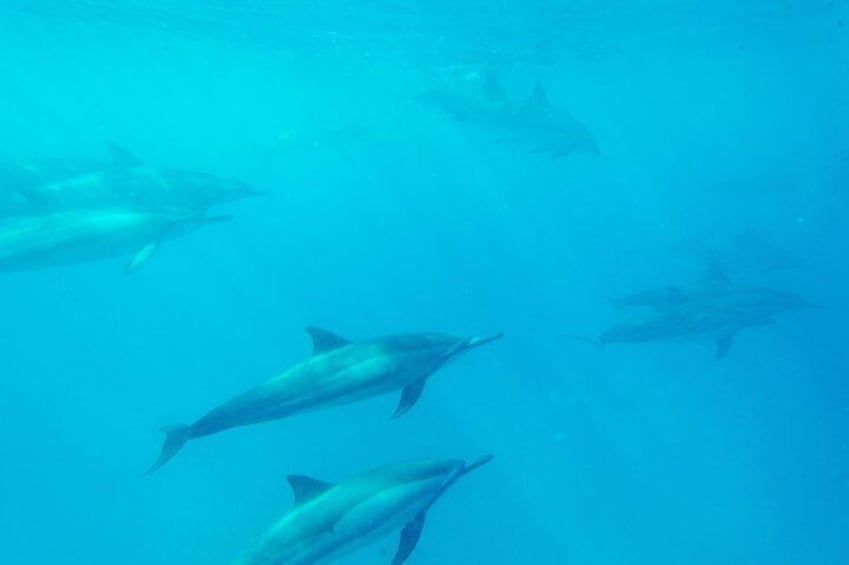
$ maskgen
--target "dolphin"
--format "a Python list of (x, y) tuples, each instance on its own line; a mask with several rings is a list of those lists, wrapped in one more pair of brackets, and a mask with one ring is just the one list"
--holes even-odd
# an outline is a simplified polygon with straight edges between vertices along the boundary
[(44, 215), (15, 217), (0, 220), (0, 271), (20, 271), (41, 269), (102, 259), (133, 253), (133, 257), (126, 267), (127, 272), (133, 271), (151, 258), (163, 240), (175, 237), (208, 224), (228, 220), (230, 217), (213, 217), (157, 212), (147, 212), (110, 208), (62, 212)]
[(673, 304), (680, 304), (715, 296), (731, 286), (730, 282), (718, 264), (711, 263), (705, 275), (700, 279), (688, 285), (669, 285), (665, 287), (648, 289), (611, 299), (612, 304), (619, 309), (623, 309), (636, 307), (663, 308)]
[(749, 327), (772, 324), (775, 319), (757, 312), (750, 312), (722, 305), (696, 302), (649, 311), (644, 315), (613, 326), (604, 331), (596, 338), (579, 338), (598, 345), (613, 343), (642, 343), (683, 339), (708, 339), (716, 342), (716, 360), (721, 359), (728, 353), (738, 332)]
[(579, 152), (601, 156), (601, 152), (594, 136), (585, 126), (567, 112), (554, 108), (541, 82), (536, 82), (532, 95), (526, 102), (517, 104), (510, 101), (505, 95), (495, 73), (490, 71), (484, 78), (482, 92), (470, 93), (461, 91), (469, 89), (435, 90), (418, 95), (415, 99), (423, 105), (437, 109), (459, 123), (471, 124), (493, 132), (502, 140), (529, 146), (539, 153), (545, 154), (553, 158), (560, 158)]
[(482, 337), (471, 337), (440, 333), (424, 333), (389, 336), (354, 342), (320, 328), (310, 326), (307, 330), (313, 341), (313, 354), (305, 360), (285, 370), (277, 376), (225, 402), (190, 425), (166, 426), (162, 431), (167, 435), (159, 457), (146, 474), (152, 473), (167, 462), (190, 440), (210, 435), (232, 428), (281, 419), (304, 412), (350, 403), (401, 389), (400, 400), (392, 417), (398, 418), (410, 409), (419, 399), (430, 376), (449, 361), (466, 351), (501, 338), (500, 333)]
[(710, 302), (764, 316), (770, 316), (794, 309), (819, 307), (796, 293), (755, 285), (735, 284), (730, 281), (719, 264), (712, 262), (707, 272), (700, 280), (688, 285), (669, 286), (662, 288), (650, 289), (623, 296), (612, 300), (613, 304), (620, 309), (635, 307), (661, 308), (695, 302)]
[(152, 167), (116, 144), (108, 144), (112, 160), (105, 162), (89, 160), (36, 159), (16, 165), (6, 162), (0, 168), (0, 216), (48, 213), (88, 207), (93, 208), (131, 206), (139, 208), (200, 213), (215, 205), (264, 193), (242, 182), (218, 177), (202, 172), (178, 169)]
[(401, 531), (398, 546), (391, 565), (402, 565), (411, 554), (419, 541), (428, 510), (459, 478), (492, 460), (492, 456), (486, 456), (469, 463), (459, 460), (423, 460), (397, 463), (370, 470), (338, 483), (329, 483), (299, 475), (290, 475), (288, 479), (294, 494), (294, 507), (275, 523), (256, 544), (235, 561), (233, 565), (310, 565), (329, 562), (363, 547), (397, 530)]

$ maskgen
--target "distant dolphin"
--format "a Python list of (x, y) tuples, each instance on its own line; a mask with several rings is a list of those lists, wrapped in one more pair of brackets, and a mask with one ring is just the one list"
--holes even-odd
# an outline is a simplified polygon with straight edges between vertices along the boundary
[(151, 167), (115, 143), (108, 146), (112, 159), (106, 162), (89, 160), (36, 159), (20, 163), (6, 162), (0, 165), (0, 216), (52, 213), (83, 208), (126, 207), (199, 213), (216, 204), (262, 194), (245, 183), (196, 171)]
[(428, 510), (460, 477), (492, 460), (490, 455), (468, 464), (460, 460), (426, 460), (398, 463), (371, 470), (338, 483), (329, 483), (298, 475), (288, 476), (294, 495), (294, 507), (277, 522), (256, 544), (232, 565), (311, 565), (337, 559), (395, 531), (401, 530), (399, 543), (391, 565), (401, 565), (411, 555), (419, 540)]
[(424, 105), (439, 109), (457, 122), (469, 124), (493, 131), (500, 140), (530, 145), (535, 151), (557, 158), (580, 152), (601, 156), (596, 139), (587, 128), (567, 112), (555, 109), (551, 104), (544, 88), (540, 82), (536, 83), (531, 98), (523, 104), (514, 104), (505, 96), (495, 72), (490, 72), (485, 77), (482, 90), (471, 95), (461, 89), (439, 89), (419, 95), (415, 99)]
[(700, 280), (688, 285), (668, 286), (664, 288), (650, 289), (613, 299), (613, 304), (619, 308), (641, 307), (662, 308), (696, 302), (709, 302), (764, 316), (770, 316), (794, 309), (819, 307), (795, 293), (759, 286), (735, 284), (726, 277), (723, 268), (712, 262), (707, 272)]
[(604, 331), (596, 338), (577, 338), (599, 345), (614, 343), (638, 343), (690, 339), (708, 339), (716, 342), (716, 359), (722, 359), (729, 351), (738, 332), (749, 327), (772, 324), (775, 320), (757, 312), (752, 313), (722, 305), (717, 306), (705, 303), (692, 303), (650, 311), (642, 316), (613, 326)]
[(353, 342), (320, 328), (306, 328), (314, 343), (313, 355), (268, 381), (237, 396), (214, 409), (191, 425), (170, 426), (163, 429), (167, 436), (158, 459), (146, 473), (152, 473), (172, 458), (188, 440), (211, 435), (231, 428), (280, 419), (304, 412), (350, 403), (400, 389), (401, 398), (392, 418), (401, 416), (414, 405), (421, 395), (429, 376), (450, 360), (468, 350), (501, 338), (502, 333), (480, 338), (437, 333), (398, 335)]
[(65, 212), (45, 215), (8, 218), (0, 221), (0, 271), (17, 271), (41, 269), (102, 259), (131, 253), (133, 257), (126, 267), (128, 272), (136, 269), (151, 258), (163, 240), (175, 237), (208, 224), (228, 220), (230, 217), (210, 217), (159, 212), (148, 212), (119, 209), (100, 209)]

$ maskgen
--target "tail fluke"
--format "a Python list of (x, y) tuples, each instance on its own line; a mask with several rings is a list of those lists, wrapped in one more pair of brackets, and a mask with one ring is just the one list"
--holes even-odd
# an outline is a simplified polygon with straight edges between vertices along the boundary
[(162, 430), (166, 435), (159, 457), (153, 465), (145, 472), (145, 476), (152, 474), (166, 463), (183, 447), (190, 437), (190, 427), (185, 425), (164, 426)]

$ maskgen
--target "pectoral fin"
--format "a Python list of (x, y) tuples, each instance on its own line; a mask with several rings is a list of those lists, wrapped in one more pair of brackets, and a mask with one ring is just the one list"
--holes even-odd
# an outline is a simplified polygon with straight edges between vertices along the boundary
[(402, 389), (401, 397), (398, 405), (392, 416), (392, 419), (396, 419), (406, 413), (409, 409), (413, 407), (420, 397), (424, 389), (427, 378), (423, 378), (418, 381)]
[(158, 242), (151, 242), (138, 251), (131, 261), (126, 265), (125, 270), (126, 273), (131, 273), (133, 272), (149, 260), (155, 253), (158, 247)]
[(424, 511), (405, 526), (401, 533), (397, 550), (391, 565), (402, 565), (414, 550), (420, 537), (425, 521), (425, 514)]

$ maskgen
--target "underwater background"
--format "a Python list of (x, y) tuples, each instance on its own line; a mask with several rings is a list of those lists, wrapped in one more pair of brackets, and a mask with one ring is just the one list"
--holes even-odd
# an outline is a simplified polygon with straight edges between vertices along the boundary
[[(471, 458), (492, 452), (496, 460), (451, 491), (432, 510), (411, 564), (618, 563), (843, 564), (849, 557), (849, 260), (849, 108), (849, 2), (837, 0), (372, 1), (5, 1), (0, 2), (0, 156), (13, 160), (36, 156), (107, 160), (106, 142), (118, 143), (147, 162), (234, 177), (271, 194), (226, 205), (233, 219), (169, 242), (138, 273), (124, 274), (122, 258), (0, 276), (0, 540), (3, 564), (228, 564), (291, 505), (285, 475), (296, 472), (335, 481), (379, 464), (419, 457)], [(193, 443), (160, 473), (142, 478), (159, 449), (161, 425), (187, 421), (310, 354), (305, 326), (320, 325), (353, 340), (407, 331), (504, 332), (506, 338), (440, 370), (410, 414), (390, 422), (395, 395), (231, 432)], [(702, 276), (709, 248), (738, 261), (740, 279), (773, 248), (800, 260), (789, 268), (760, 270), (756, 282), (800, 293), (824, 309), (789, 312), (774, 324), (742, 332), (726, 359), (715, 361), (712, 343), (699, 341), (595, 347), (572, 338), (597, 334), (620, 318), (610, 297)], [(596, 138), (600, 152), (554, 158), (428, 109), (415, 99), (445, 74), (469, 76), (496, 69), (507, 97), (522, 101), (542, 82), (552, 104), (576, 117)], [(398, 540), (391, 535), (341, 563), (390, 563)], [(740, 234), (756, 233), (772, 247), (742, 248)]]

